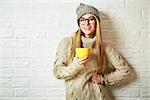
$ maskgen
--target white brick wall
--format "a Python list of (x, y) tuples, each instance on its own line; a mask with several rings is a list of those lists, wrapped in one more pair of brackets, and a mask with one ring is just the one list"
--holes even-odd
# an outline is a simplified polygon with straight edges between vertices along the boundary
[(0, 0), (0, 100), (64, 100), (64, 90), (65, 92), (63, 81), (55, 79), (53, 75), (52, 70), (57, 45), (64, 36), (68, 36), (77, 29), (76, 16), (75, 12), (77, 5), (81, 2), (93, 5), (100, 10), (101, 16), (102, 28), (104, 39), (117, 48), (130, 64), (132, 69), (133, 69), (129, 78), (129, 83), (116, 88), (113, 86), (112, 91), (116, 99), (117, 100), (150, 100), (150, 66), (150, 9), (150, 1), (148, 0), (72, 0), (52, 0), (54, 1), (48, 0)]

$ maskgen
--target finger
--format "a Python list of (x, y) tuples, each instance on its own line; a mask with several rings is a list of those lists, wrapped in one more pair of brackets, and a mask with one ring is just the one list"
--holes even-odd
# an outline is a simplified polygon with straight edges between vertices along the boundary
[(95, 75), (91, 77), (91, 81), (97, 80), (97, 76)]
[(79, 60), (80, 65), (81, 64), (85, 64), (89, 59), (84, 59), (86, 60)]
[(83, 65), (88, 61), (81, 61), (79, 62), (82, 66)]
[(85, 56), (87, 57), (79, 58), (78, 59), (79, 61), (83, 61), (89, 58), (89, 56)]

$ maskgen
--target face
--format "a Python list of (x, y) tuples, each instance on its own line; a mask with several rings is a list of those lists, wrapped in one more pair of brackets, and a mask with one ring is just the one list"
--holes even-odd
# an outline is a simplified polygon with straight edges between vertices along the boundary
[(89, 13), (90, 14), (86, 14), (82, 16), (79, 20), (79, 25), (81, 29), (81, 30), (84, 34), (85, 36), (89, 37), (93, 36), (96, 29), (96, 21), (94, 17), (94, 15)]

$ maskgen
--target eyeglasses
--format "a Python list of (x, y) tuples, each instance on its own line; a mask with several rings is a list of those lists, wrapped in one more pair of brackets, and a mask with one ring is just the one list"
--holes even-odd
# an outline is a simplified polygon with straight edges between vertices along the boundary
[(79, 22), (82, 26), (83, 25), (87, 22), (86, 21), (91, 24), (94, 23), (95, 23), (95, 18), (93, 17), (89, 17), (88, 19), (82, 18), (80, 18)]

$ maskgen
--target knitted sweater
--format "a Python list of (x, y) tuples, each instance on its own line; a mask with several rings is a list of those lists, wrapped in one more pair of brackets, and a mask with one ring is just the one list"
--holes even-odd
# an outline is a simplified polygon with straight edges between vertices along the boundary
[[(93, 47), (93, 50), (91, 58), (89, 60), (84, 66), (79, 64), (75, 57), (72, 63), (68, 65), (67, 66), (67, 62), (68, 52), (70, 52), (72, 43), (72, 38), (70, 37), (66, 37), (60, 42), (57, 49), (56, 58), (55, 60), (53, 72), (56, 78), (59, 79), (65, 80), (66, 88), (66, 100), (106, 100), (105, 95), (104, 88), (105, 86), (106, 85), (113, 84), (125, 78), (129, 73), (129, 67), (125, 61), (119, 54), (116, 49), (113, 48), (107, 45), (106, 44), (105, 50), (107, 61), (107, 63), (110, 63), (113, 67), (114, 70), (113, 71), (109, 73), (105, 73), (108, 71), (104, 71), (105, 85), (103, 85), (99, 84), (93, 84), (89, 82), (89, 80), (92, 76), (96, 74), (96, 65), (97, 67), (96, 53)], [(93, 39), (88, 39), (82, 36), (81, 39), (84, 47), (92, 48), (93, 44), (95, 43), (96, 37), (92, 38)]]

